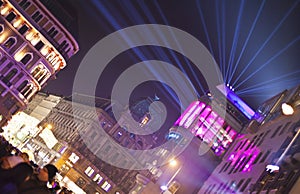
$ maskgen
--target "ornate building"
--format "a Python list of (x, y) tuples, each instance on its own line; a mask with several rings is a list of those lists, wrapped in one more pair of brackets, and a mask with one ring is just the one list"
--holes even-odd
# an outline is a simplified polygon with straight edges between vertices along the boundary
[[(11, 117), (19, 111), (23, 110), (31, 99), (45, 84), (48, 80), (67, 65), (66, 61), (79, 50), (78, 44), (70, 32), (70, 24), (65, 21), (72, 21), (70, 16), (56, 1), (20, 0), (1, 0), (0, 3), (0, 93), (0, 126), (4, 126)], [(54, 14), (50, 10), (55, 10)]]
[[(157, 139), (158, 133), (146, 135), (137, 135), (129, 129), (134, 128), (131, 118), (135, 119), (142, 130), (150, 130), (148, 124), (152, 122), (155, 124), (155, 119), (159, 119), (158, 117), (161, 110), (159, 106), (152, 106), (149, 111), (150, 104), (155, 100), (148, 98), (144, 99), (128, 107), (122, 108), (109, 100), (100, 98), (95, 99), (89, 96), (75, 94), (69, 98), (60, 98), (58, 103), (42, 121), (39, 125), (41, 133), (33, 139), (28, 142), (29, 146), (39, 148), (36, 153), (45, 152), (49, 147), (47, 157), (38, 161), (47, 160), (49, 162), (54, 162), (63, 176), (68, 178), (84, 191), (88, 193), (129, 193), (130, 189), (135, 186), (136, 174), (140, 173), (151, 179), (155, 176), (146, 167), (150, 161), (155, 160), (156, 154), (143, 154), (143, 151), (154, 147), (158, 144)], [(44, 94), (38, 95), (38, 104), (46, 105), (44, 101)], [(113, 112), (113, 107), (122, 115), (119, 119), (115, 118)], [(36, 105), (29, 105), (30, 109), (35, 109)], [(75, 161), (71, 158), (75, 156), (79, 159)], [(48, 134), (47, 138), (43, 138), (43, 134)], [(53, 135), (52, 141), (51, 138), (50, 130)], [(125, 149), (132, 151), (123, 151)]]

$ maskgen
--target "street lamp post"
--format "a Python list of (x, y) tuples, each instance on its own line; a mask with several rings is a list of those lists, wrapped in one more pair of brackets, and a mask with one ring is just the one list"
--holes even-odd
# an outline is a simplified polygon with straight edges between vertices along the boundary
[(276, 163), (276, 165), (280, 164), (282, 160), (292, 146), (294, 142), (295, 142), (298, 137), (300, 133), (300, 127), (299, 127), (296, 134), (295, 135), (292, 140), (284, 151), (279, 158)]
[[(172, 185), (172, 183), (176, 177), (179, 173), (180, 172), (181, 172), (183, 165), (183, 160), (176, 159), (172, 159), (168, 164), (167, 162), (168, 166), (168, 169), (172, 171), (172, 169), (177, 167), (177, 169), (171, 177), (169, 178), (167, 183), (161, 186), (162, 194), (169, 190), (171, 185)], [(163, 173), (165, 173), (169, 170), (165, 170), (165, 172)]]

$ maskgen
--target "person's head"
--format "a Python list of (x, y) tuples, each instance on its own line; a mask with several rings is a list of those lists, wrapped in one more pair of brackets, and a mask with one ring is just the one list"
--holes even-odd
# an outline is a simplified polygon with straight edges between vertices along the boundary
[(21, 156), (23, 160), (27, 162), (28, 160), (29, 162), (29, 155), (26, 153), (25, 152), (21, 152), (20, 154), (20, 158)]
[(30, 179), (30, 177), (33, 173), (33, 169), (29, 164), (25, 163), (20, 163), (14, 167), (13, 168), (9, 170), (10, 178), (11, 181), (18, 185), (24, 182), (25, 182)]
[(44, 182), (51, 181), (55, 176), (58, 171), (58, 170), (55, 166), (51, 164), (49, 164), (45, 165), (41, 170), (40, 168), (40, 171), (37, 176), (39, 180)]

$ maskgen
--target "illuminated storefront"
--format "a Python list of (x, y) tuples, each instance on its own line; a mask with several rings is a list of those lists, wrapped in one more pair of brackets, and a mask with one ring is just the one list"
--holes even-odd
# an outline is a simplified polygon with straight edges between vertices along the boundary
[(9, 121), (7, 126), (3, 127), (4, 131), (2, 135), (14, 146), (20, 149), (22, 148), (24, 143), (28, 140), (33, 137), (38, 133), (40, 129), (36, 125), (40, 122), (37, 119), (22, 112), (17, 113), (19, 114), (14, 115), (12, 119)]
[(199, 101), (194, 101), (186, 110), (181, 116), (175, 123), (176, 126), (180, 126), (191, 131), (194, 135), (198, 137), (213, 149), (216, 155), (221, 155), (229, 146), (232, 142), (235, 137), (236, 137), (237, 133), (228, 123), (226, 123), (225, 119), (212, 110), (211, 106), (203, 102)]

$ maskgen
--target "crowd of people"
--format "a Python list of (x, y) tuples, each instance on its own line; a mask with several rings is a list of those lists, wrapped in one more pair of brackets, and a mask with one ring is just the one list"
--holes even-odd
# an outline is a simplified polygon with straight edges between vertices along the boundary
[(58, 169), (52, 164), (48, 164), (42, 167), (39, 166), (29, 159), (29, 157), (27, 153), (22, 152), (15, 148), (0, 135), (0, 189), (1, 193), (10, 194), (74, 194), (66, 188), (60, 187), (59, 183), (55, 179), (56, 173), (58, 173)]

